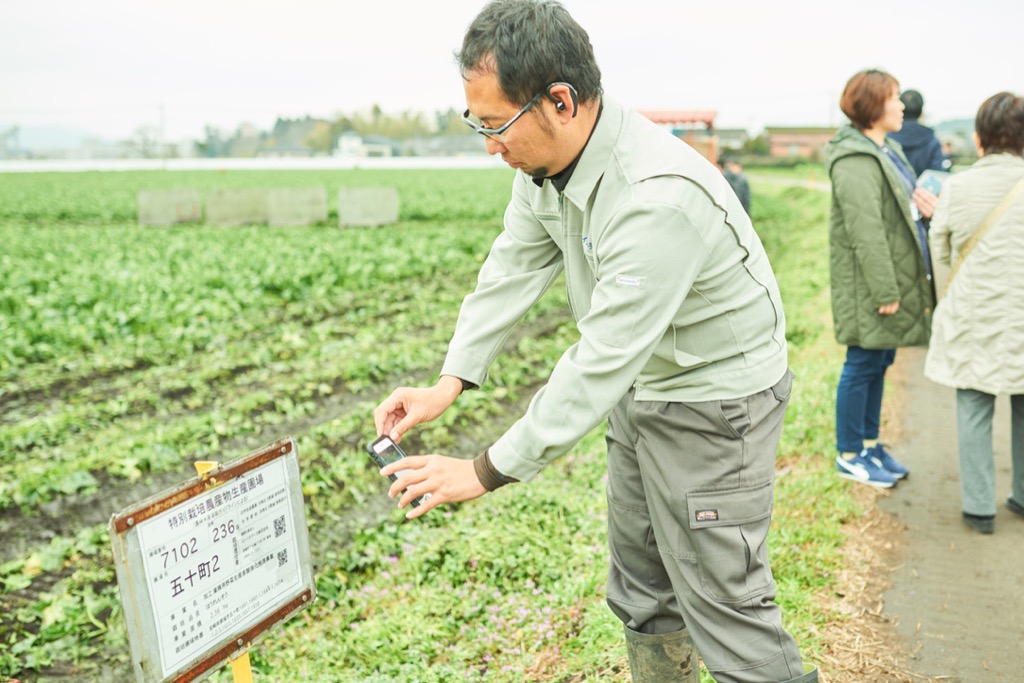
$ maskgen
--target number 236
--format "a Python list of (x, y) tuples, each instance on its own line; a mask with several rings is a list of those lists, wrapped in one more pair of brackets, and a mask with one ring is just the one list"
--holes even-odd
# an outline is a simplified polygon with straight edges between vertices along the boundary
[(232, 519), (227, 522), (213, 527), (213, 541), (217, 542), (226, 538), (236, 532), (236, 527)]

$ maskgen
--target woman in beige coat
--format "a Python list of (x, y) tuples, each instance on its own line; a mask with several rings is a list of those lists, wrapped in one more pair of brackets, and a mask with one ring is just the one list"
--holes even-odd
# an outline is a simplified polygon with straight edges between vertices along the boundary
[[(931, 342), (924, 372), (929, 379), (957, 389), (957, 415), (963, 522), (980, 533), (993, 533), (996, 507), (992, 438), (992, 423), (995, 395), (1003, 393), (1011, 396), (1012, 428), (1012, 491), (1005, 505), (1015, 513), (1024, 517), (1024, 155), (1024, 98), (1003, 91), (985, 101), (977, 112), (974, 138), (981, 157), (969, 170), (948, 178), (932, 221), (929, 239), (934, 261), (953, 265), (950, 283), (934, 314)], [(987, 217), (1009, 196), (1009, 202), (993, 221)], [(991, 225), (964, 251), (983, 223)]]

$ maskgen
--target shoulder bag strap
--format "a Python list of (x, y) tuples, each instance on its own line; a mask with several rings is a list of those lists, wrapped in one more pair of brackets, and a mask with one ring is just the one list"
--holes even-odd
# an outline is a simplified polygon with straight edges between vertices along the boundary
[(985, 218), (979, 227), (973, 234), (961, 247), (959, 253), (960, 258), (951, 269), (944, 288), (944, 293), (948, 291), (951, 284), (960, 267), (969, 253), (985, 234), (998, 220), (1024, 190), (1024, 177), (1012, 188), (1002, 200)]

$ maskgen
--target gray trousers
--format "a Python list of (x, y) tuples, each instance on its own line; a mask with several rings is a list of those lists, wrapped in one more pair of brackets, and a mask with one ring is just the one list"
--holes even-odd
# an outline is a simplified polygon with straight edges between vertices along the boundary
[(766, 544), (772, 510), (776, 450), (794, 376), (789, 371), (774, 387), (742, 399), (691, 403), (636, 401), (630, 391), (610, 416), (607, 437), (610, 568), (607, 589), (607, 604), (628, 628), (644, 633), (666, 633), (686, 627), (705, 665), (719, 683), (778, 683), (804, 674), (796, 642), (782, 626)]
[[(962, 510), (970, 514), (982, 516), (994, 515), (996, 511), (995, 476), (993, 449), (993, 423), (995, 396), (971, 389), (957, 389), (957, 416), (960, 475), (962, 495)], [(1014, 395), (1010, 397), (1012, 415), (1011, 430), (1012, 481), (1011, 496), (1019, 502), (1024, 503), (1024, 395)]]

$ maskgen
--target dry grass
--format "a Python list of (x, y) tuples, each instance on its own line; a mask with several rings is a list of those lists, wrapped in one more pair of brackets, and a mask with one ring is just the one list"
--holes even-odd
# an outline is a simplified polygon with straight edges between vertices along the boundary
[(908, 663), (912, 655), (895, 629), (895, 622), (883, 613), (883, 593), (891, 584), (890, 578), (899, 561), (900, 548), (904, 543), (905, 525), (896, 518), (877, 510), (876, 500), (888, 493), (860, 485), (855, 494), (865, 509), (864, 516), (846, 525), (844, 531), (848, 539), (843, 549), (847, 559), (844, 569), (839, 573), (834, 601), (829, 601), (824, 608), (837, 614), (838, 618), (826, 626), (821, 634), (825, 649), (821, 665), (820, 680), (824, 683), (902, 683), (938, 682), (942, 679), (919, 675), (910, 670)]
[[(941, 683), (949, 677), (931, 677), (913, 673), (909, 663), (913, 656), (905, 640), (897, 634), (894, 619), (883, 614), (883, 594), (891, 585), (891, 576), (901, 561), (902, 548), (906, 545), (906, 526), (895, 516), (881, 512), (876, 504), (879, 499), (888, 495), (888, 491), (857, 485), (853, 493), (865, 512), (862, 517), (844, 526), (846, 563), (839, 575), (834, 600), (828, 600), (822, 607), (837, 614), (838, 618), (823, 629), (822, 640), (826, 645), (819, 675), (822, 683)], [(890, 383), (883, 409), (884, 434), (894, 443), (902, 440), (900, 415), (905, 397), (900, 379), (902, 368), (898, 362), (889, 373)]]

